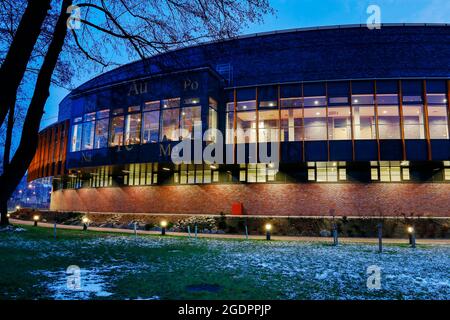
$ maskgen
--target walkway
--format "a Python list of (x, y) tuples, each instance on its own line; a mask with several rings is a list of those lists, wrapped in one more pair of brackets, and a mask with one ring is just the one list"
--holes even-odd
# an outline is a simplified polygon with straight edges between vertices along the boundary
[[(271, 239), (281, 241), (291, 241), (314, 242), (332, 242), (331, 237), (311, 237), (289, 236), (280, 236), (272, 235)], [(245, 235), (229, 234), (210, 234), (198, 233), (199, 238), (233, 239), (245, 239)], [(378, 238), (341, 238), (339, 238), (339, 243), (355, 243), (378, 244)], [(90, 232), (91, 231), (134, 234), (134, 230), (128, 229), (108, 228), (98, 227), (89, 227)], [(417, 239), (416, 244), (437, 245), (450, 245), (450, 239)], [(383, 238), (383, 244), (408, 244), (408, 239), (401, 239)], [(10, 223), (16, 225), (33, 225), (33, 221), (10, 219)], [(82, 226), (65, 225), (57, 224), (57, 229), (82, 230)], [(147, 235), (158, 235), (161, 233), (157, 231), (150, 231), (138, 230), (136, 234)], [(166, 232), (167, 235), (173, 236), (188, 237), (188, 233), (176, 232)], [(50, 228), (54, 228), (54, 224), (48, 223), (40, 222), (37, 224), (41, 227)], [(257, 235), (250, 235), (249, 240), (261, 240), (265, 239), (265, 236)]]

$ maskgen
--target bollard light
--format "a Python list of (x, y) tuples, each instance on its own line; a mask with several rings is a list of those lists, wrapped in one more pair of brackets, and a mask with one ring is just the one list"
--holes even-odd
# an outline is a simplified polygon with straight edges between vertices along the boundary
[(266, 240), (269, 241), (271, 240), (271, 233), (272, 225), (269, 223), (268, 222), (265, 226), (266, 234)]
[(407, 231), (409, 235), (409, 243), (413, 249), (414, 248), (416, 247), (415, 231), (413, 227), (411, 226), (410, 225), (407, 229)]
[(87, 231), (88, 227), (88, 223), (91, 221), (86, 217), (83, 217), (82, 219), (83, 227), (83, 231)]
[(166, 232), (166, 228), (168, 223), (166, 222), (168, 221), (165, 220), (161, 221), (160, 226), (161, 224), (161, 235), (163, 235), (164, 236)]
[(33, 218), (34, 222), (34, 226), (37, 226), (38, 224), (39, 219), (40, 221), (40, 216), (38, 215), (34, 215)]

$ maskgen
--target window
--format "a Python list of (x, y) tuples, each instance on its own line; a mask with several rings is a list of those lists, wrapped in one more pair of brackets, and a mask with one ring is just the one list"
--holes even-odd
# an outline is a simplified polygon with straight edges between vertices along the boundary
[(82, 124), (80, 123), (78, 124), (74, 124), (72, 127), (72, 135), (71, 148), (71, 152), (81, 151), (81, 146), (82, 128)]
[(274, 110), (269, 110), (259, 111), (259, 143), (268, 142), (279, 142), (279, 113), (278, 109)]
[[(217, 129), (218, 127), (218, 118), (217, 112), (218, 104), (216, 100), (210, 97), (209, 99), (208, 118), (208, 128), (206, 129)], [(207, 135), (206, 140), (208, 142), (216, 142), (217, 137), (217, 133), (214, 131), (215, 132), (211, 132)]]
[(329, 140), (351, 140), (351, 114), (349, 106), (328, 106), (328, 130)]
[(179, 128), (179, 120), (180, 108), (175, 108), (173, 109), (163, 109), (161, 119), (161, 130), (160, 141), (177, 141), (180, 139)]
[(150, 102), (145, 102), (143, 110), (144, 112), (147, 111), (159, 111), (160, 109), (160, 101), (148, 101)]
[(157, 164), (147, 163), (137, 163), (135, 164), (130, 164), (125, 167), (125, 170), (121, 171), (124, 173), (124, 184), (133, 186), (144, 185), (151, 185), (157, 183), (157, 171), (158, 169)]
[(182, 139), (202, 139), (202, 131), (201, 110), (201, 106), (194, 106), (192, 107), (186, 107), (182, 108), (181, 113), (181, 135)]
[(288, 99), (280, 99), (281, 109), (281, 134), (280, 141), (303, 141), (303, 117), (302, 98), (290, 98)]
[(180, 99), (178, 98), (173, 98), (171, 99), (166, 99), (162, 101), (162, 105), (163, 109), (179, 108), (180, 106)]
[(93, 149), (94, 143), (94, 129), (95, 121), (88, 121), (90, 122), (85, 122), (83, 125), (83, 131), (82, 146), (82, 150), (89, 150)]
[(233, 144), (234, 142), (234, 102), (228, 102), (226, 105), (226, 144)]
[(372, 180), (378, 180), (382, 182), (399, 182), (403, 180), (410, 180), (409, 169), (409, 163), (407, 162), (401, 164), (397, 161), (381, 161), (379, 164), (376, 162), (371, 163), (372, 168), (371, 169), (371, 174)]
[(256, 101), (243, 101), (237, 103), (236, 131), (237, 137), (237, 143), (257, 143), (256, 126)]
[(126, 118), (125, 131), (125, 145), (129, 145), (138, 144), (140, 143), (141, 127), (141, 113), (131, 113), (133, 114), (128, 114)]
[(326, 97), (304, 97), (304, 140), (327, 140), (327, 125), (326, 102)]
[(448, 117), (447, 112), (447, 99), (445, 94), (427, 94), (428, 104), (428, 119), (430, 135), (430, 139), (448, 139), (449, 137)]
[(345, 169), (346, 163), (344, 162), (308, 162), (308, 181), (325, 182), (334, 182), (343, 181), (347, 180), (346, 167)]
[(359, 140), (376, 139), (376, 121), (374, 103), (374, 99), (373, 95), (352, 95), (352, 108), (354, 140)]
[(123, 137), (124, 129), (124, 116), (117, 116), (112, 118), (110, 130), (110, 137), (109, 144), (111, 147), (124, 145), (123, 144), (123, 140), (124, 136)]
[(450, 161), (444, 161), (443, 164), (444, 164), (443, 175), (444, 181), (450, 181)]
[(107, 166), (103, 166), (101, 167), (95, 168), (93, 172), (91, 172), (91, 176), (89, 180), (89, 184), (91, 188), (107, 187), (112, 186), (111, 168)]
[(142, 141), (144, 144), (149, 143), (157, 143), (158, 141), (159, 129), (159, 123), (160, 111), (158, 110), (159, 111), (145, 112), (143, 114), (143, 123), (142, 130), (143, 134)]
[(404, 127), (405, 139), (425, 139), (424, 118), (423, 105), (403, 105), (403, 123)]
[(99, 120), (96, 121), (95, 130), (95, 138), (94, 147), (95, 149), (106, 148), (108, 144), (107, 142), (108, 140), (108, 132), (109, 120), (110, 119), (107, 118)]
[[(380, 139), (401, 139), (400, 128), (400, 120), (398, 102), (398, 94), (383, 94), (381, 95), (377, 95), (378, 103), (378, 115), (379, 135)], [(395, 105), (391, 105), (391, 103), (395, 103)]]

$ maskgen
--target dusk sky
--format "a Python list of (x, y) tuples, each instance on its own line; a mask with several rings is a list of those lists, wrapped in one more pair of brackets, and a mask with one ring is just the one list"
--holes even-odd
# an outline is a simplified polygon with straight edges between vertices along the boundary
[[(357, 24), (365, 24), (368, 17), (366, 10), (369, 5), (376, 4), (381, 8), (381, 23), (450, 23), (450, 1), (446, 0), (381, 0), (375, 1), (357, 0), (272, 0), (271, 5), (277, 11), (275, 16), (267, 16), (263, 25), (253, 25), (241, 31), (245, 34), (295, 28), (332, 25)], [(41, 127), (44, 127), (56, 121), (57, 117), (58, 104), (69, 91), (54, 86), (51, 90), (51, 95), (46, 105), (46, 110)], [(96, 76), (96, 72), (85, 77), (72, 84), (76, 86)]]

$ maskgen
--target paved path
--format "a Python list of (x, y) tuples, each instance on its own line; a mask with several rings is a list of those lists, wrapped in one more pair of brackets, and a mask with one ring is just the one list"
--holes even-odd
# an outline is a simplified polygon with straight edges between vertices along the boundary
[[(272, 236), (271, 240), (288, 241), (317, 242), (332, 242), (331, 237), (318, 237)], [(227, 234), (207, 234), (199, 233), (197, 237), (202, 238), (231, 239), (245, 239), (245, 235)], [(340, 243), (359, 243), (378, 244), (378, 238), (344, 238), (342, 237), (338, 239)], [(416, 244), (439, 245), (450, 245), (450, 239), (417, 239)], [(94, 231), (118, 233), (124, 233), (133, 234), (135, 230), (113, 228), (93, 227), (89, 227), (89, 230)], [(407, 244), (409, 239), (403, 239), (383, 238), (383, 244)], [(56, 224), (58, 229), (82, 230), (82, 226)], [(33, 225), (33, 221), (20, 220), (16, 219), (10, 219), (10, 223), (17, 225)], [(138, 230), (137, 234), (158, 235), (161, 233), (157, 231), (150, 231)], [(166, 232), (167, 235), (175, 236), (188, 237), (188, 233), (176, 232)], [(49, 223), (39, 222), (39, 227), (53, 228), (55, 224)], [(255, 235), (250, 235), (248, 239), (255, 240), (261, 240), (265, 239), (265, 236)]]

